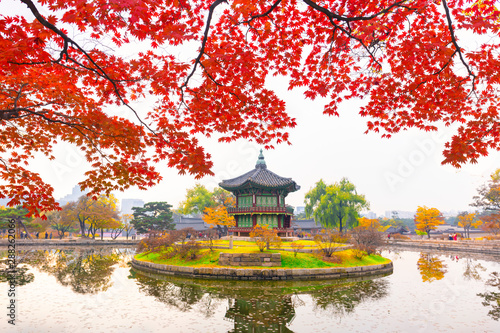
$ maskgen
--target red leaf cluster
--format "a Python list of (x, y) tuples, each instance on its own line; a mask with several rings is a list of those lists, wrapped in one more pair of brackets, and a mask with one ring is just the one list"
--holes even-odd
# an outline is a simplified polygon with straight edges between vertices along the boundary
[[(270, 76), (285, 75), (290, 78), (289, 89), (304, 87), (306, 98), (327, 97), (324, 114), (337, 115), (341, 101), (361, 97), (367, 101), (359, 114), (368, 118), (368, 129), (389, 137), (398, 131), (413, 127), (428, 131), (437, 130), (437, 124), (460, 124), (459, 129), (444, 150), (444, 162), (456, 166), (475, 161), (492, 149), (499, 149), (500, 125), (498, 112), (500, 69), (498, 34), (500, 25), (500, 13), (493, 0), (472, 1), (464, 0), (349, 0), (273, 0), (269, 1), (225, 0), (93, 0), (18, 0), (20, 7), (27, 8), (34, 19), (4, 13), (0, 14), (0, 174), (2, 181), (0, 197), (10, 197), (12, 204), (22, 202), (32, 213), (56, 207), (51, 188), (34, 172), (22, 167), (38, 152), (50, 158), (56, 142), (70, 142), (83, 151), (91, 167), (81, 185), (90, 189), (93, 196), (133, 186), (146, 187), (157, 183), (162, 179), (153, 164), (163, 161), (180, 172), (203, 176), (211, 173), (210, 156), (200, 145), (196, 137), (217, 135), (220, 141), (227, 142), (242, 138), (250, 139), (268, 147), (288, 140), (287, 128), (295, 126), (295, 120), (287, 115), (285, 103), (264, 84)], [(198, 49), (192, 58), (180, 56), (179, 46), (193, 49)], [(474, 46), (461, 40), (464, 31), (473, 36)], [(129, 113), (121, 117), (114, 113), (118, 105)], [(128, 46), (135, 54), (125, 55)]]

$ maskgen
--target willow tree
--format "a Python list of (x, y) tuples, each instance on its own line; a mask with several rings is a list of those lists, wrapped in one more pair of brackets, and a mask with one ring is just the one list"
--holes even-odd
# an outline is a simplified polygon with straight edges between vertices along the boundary
[(357, 226), (360, 211), (369, 207), (369, 203), (366, 200), (364, 195), (358, 194), (354, 185), (346, 178), (342, 178), (342, 180), (332, 185), (327, 185), (321, 180), (316, 183), (316, 187), (310, 190), (305, 197), (306, 209), (306, 213), (308, 217), (314, 216), (315, 220), (319, 222), (324, 228), (336, 228), (342, 233), (346, 229)]

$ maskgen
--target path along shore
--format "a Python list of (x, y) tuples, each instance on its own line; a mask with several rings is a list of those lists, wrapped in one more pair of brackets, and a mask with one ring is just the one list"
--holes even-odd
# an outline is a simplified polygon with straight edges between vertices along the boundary
[[(14, 243), (16, 247), (46, 247), (69, 246), (134, 246), (141, 240), (137, 240), (115, 239), (116, 240), (108, 239), (103, 240), (97, 239), (86, 239), (88, 238), (80, 239), (74, 239), (21, 239), (16, 238)], [(4, 239), (0, 239), (0, 248), (7, 247), (11, 244), (7, 238), (2, 238)]]
[(386, 241), (386, 245), (406, 248), (423, 249), (429, 250), (450, 251), (459, 251), (477, 253), (496, 254), (500, 254), (500, 240), (443, 240), (427, 239), (417, 240), (413, 239), (409, 240), (391, 239)]

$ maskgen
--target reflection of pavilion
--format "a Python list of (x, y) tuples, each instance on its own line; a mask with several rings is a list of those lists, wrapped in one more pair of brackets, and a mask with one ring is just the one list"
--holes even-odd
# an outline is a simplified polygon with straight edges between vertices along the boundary
[[(314, 311), (320, 310), (331, 311), (330, 316), (341, 316), (351, 312), (360, 304), (367, 301), (381, 299), (387, 296), (389, 287), (388, 280), (371, 277), (360, 277), (348, 279), (336, 280), (301, 281), (242, 281), (220, 280), (189, 279), (137, 270), (132, 268), (130, 277), (136, 279), (140, 290), (148, 295), (154, 296), (156, 300), (165, 304), (176, 307), (182, 310), (203, 309), (202, 313), (208, 318), (215, 314), (215, 310), (223, 300), (227, 300), (228, 304), (224, 319), (233, 323), (233, 328), (227, 333), (289, 333), (293, 332), (288, 328), (296, 316), (295, 308), (305, 304), (298, 295), (308, 295), (312, 297)], [(205, 300), (210, 300), (201, 307), (195, 305), (200, 304)], [(379, 277), (390, 275), (385, 273)]]
[(295, 316), (294, 306), (291, 300), (291, 295), (285, 295), (263, 300), (258, 300), (254, 298), (250, 300), (240, 299), (231, 299), (229, 308), (226, 313), (225, 318), (226, 319), (234, 322), (234, 329), (228, 333), (237, 333), (249, 332), (253, 333), (270, 332), (284, 333), (293, 332), (285, 326), (290, 324)]

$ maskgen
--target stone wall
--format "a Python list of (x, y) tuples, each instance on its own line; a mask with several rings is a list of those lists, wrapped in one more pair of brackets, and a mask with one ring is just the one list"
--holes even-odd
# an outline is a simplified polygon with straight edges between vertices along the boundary
[(457, 241), (435, 240), (388, 240), (386, 245), (392, 245), (400, 247), (405, 247), (419, 249), (427, 249), (445, 251), (460, 251), (477, 253), (496, 254), (500, 254), (500, 241), (477, 241), (461, 240)]
[(259, 269), (220, 267), (187, 267), (158, 264), (133, 259), (131, 263), (132, 267), (136, 269), (159, 274), (175, 276), (209, 279), (240, 280), (313, 280), (338, 279), (376, 275), (385, 274), (390, 274), (394, 271), (392, 262), (385, 264), (355, 267), (339, 268), (296, 269), (272, 268), (265, 268)]
[(273, 267), (277, 267), (281, 266), (281, 253), (220, 253), (219, 257), (218, 266), (256, 266)]

